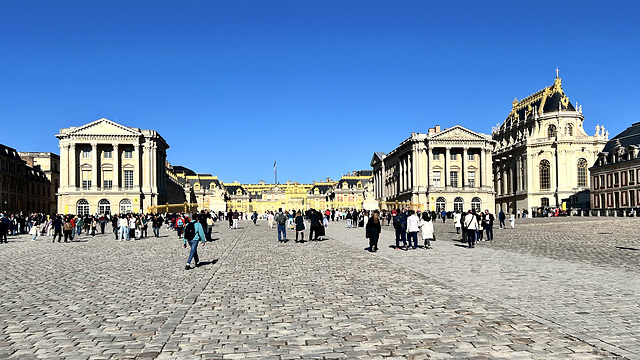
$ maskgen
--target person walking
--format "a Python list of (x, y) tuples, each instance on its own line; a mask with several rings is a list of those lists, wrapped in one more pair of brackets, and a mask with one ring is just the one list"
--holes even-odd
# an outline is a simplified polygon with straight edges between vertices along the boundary
[(8, 243), (7, 236), (9, 227), (9, 223), (7, 218), (3, 215), (5, 214), (0, 214), (0, 243)]
[(277, 224), (278, 238), (279, 243), (286, 242), (286, 226), (288, 219), (287, 215), (282, 212), (282, 208), (279, 208), (278, 212), (275, 216), (275, 220)]
[(414, 210), (408, 210), (409, 215), (407, 219), (407, 232), (408, 238), (409, 248), (411, 248), (413, 242), (413, 248), (414, 250), (418, 248), (418, 236), (420, 221)]
[(56, 236), (58, 236), (58, 242), (61, 242), (62, 238), (62, 229), (64, 224), (61, 216), (59, 214), (53, 222), (52, 225), (54, 229), (53, 240), (52, 242), (55, 242)]
[(125, 240), (129, 240), (129, 226), (128, 215), (121, 215), (119, 219), (119, 234), (120, 232), (119, 240), (121, 241)]
[(479, 226), (475, 211), (469, 210), (464, 220), (467, 230), (467, 240), (470, 249), (475, 247), (476, 234)]
[(268, 223), (269, 229), (273, 229), (273, 225), (274, 217), (273, 211), (269, 211), (267, 215), (268, 221)]
[(369, 219), (365, 227), (366, 231), (366, 236), (369, 240), (369, 252), (377, 252), (378, 248), (378, 244), (379, 238), (381, 234), (381, 224), (378, 212), (374, 211), (372, 215)]
[(257, 211), (254, 211), (251, 216), (251, 220), (252, 220), (255, 227), (257, 224), (258, 215)]
[[(38, 234), (39, 223), (36, 221), (33, 226), (29, 229), (29, 235), (33, 236), (32, 237), (32, 241), (36, 241)], [(0, 241), (1, 243), (1, 239)]]
[(83, 221), (82, 216), (77, 216), (75, 223), (76, 231), (77, 235), (81, 235), (84, 222)]
[(70, 241), (72, 241), (73, 235), (72, 236), (73, 228), (70, 216), (69, 216), (67, 217), (66, 217), (63, 225), (64, 241), (66, 244)]
[(406, 248), (407, 244), (406, 239), (406, 229), (407, 223), (406, 214), (403, 212), (399, 212), (393, 219), (393, 224), (395, 231), (396, 249), (400, 249), (399, 243), (401, 239), (403, 243), (403, 248)]
[(493, 224), (495, 219), (493, 215), (489, 211), (489, 209), (486, 209), (484, 214), (483, 215), (483, 222), (486, 234), (487, 240), (488, 241), (492, 241), (493, 239)]
[(238, 225), (240, 217), (240, 215), (238, 211), (237, 210), (233, 212), (232, 217), (232, 228), (234, 229), (238, 229)]
[(159, 217), (156, 213), (153, 218), (152, 223), (154, 236), (157, 238), (159, 237), (160, 228), (161, 228), (163, 222), (161, 217)]
[(200, 264), (197, 249), (199, 243), (202, 243), (202, 246), (205, 246), (206, 240), (206, 236), (202, 226), (198, 220), (199, 215), (196, 213), (194, 213), (191, 220), (185, 228), (183, 240), (183, 247), (186, 248), (188, 241), (190, 248), (190, 253), (188, 259), (186, 263), (185, 270), (191, 270), (191, 261), (195, 259), (195, 266), (199, 268)]
[(456, 228), (456, 233), (458, 234), (460, 233), (461, 225), (461, 220), (462, 216), (459, 210), (455, 210), (455, 212), (453, 216), (454, 224), (455, 230)]
[(504, 229), (506, 227), (505, 224), (506, 216), (503, 210), (501, 210), (498, 215), (499, 221), (499, 227), (500, 229)]
[(511, 229), (514, 229), (515, 225), (515, 215), (516, 214), (512, 213), (511, 212), (509, 220)]
[(422, 212), (422, 217), (420, 223), (421, 234), (424, 244), (425, 249), (431, 249), (431, 240), (435, 240), (434, 231), (434, 226), (429, 211)]
[(318, 240), (319, 236), (322, 236), (324, 232), (321, 217), (322, 219), (322, 214), (314, 209), (311, 209), (310, 220), (310, 224), (309, 241), (314, 240)]
[[(296, 237), (295, 241), (296, 243), (301, 242), (304, 242), (304, 234), (305, 226), (304, 219), (302, 215), (300, 210), (298, 210), (296, 214), (295, 223)], [(298, 239), (300, 236), (300, 241)]]

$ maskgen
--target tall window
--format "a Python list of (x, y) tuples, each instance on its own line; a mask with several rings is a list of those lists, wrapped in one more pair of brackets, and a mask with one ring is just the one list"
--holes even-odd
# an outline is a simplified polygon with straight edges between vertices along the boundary
[(456, 211), (463, 212), (464, 210), (464, 201), (462, 197), (456, 197), (454, 200), (454, 211), (458, 210)]
[(450, 153), (450, 160), (455, 161), (457, 160), (457, 153), (453, 150), (451, 150)]
[(124, 152), (125, 158), (126, 159), (132, 159), (133, 157), (133, 149), (131, 148), (126, 148)]
[(127, 188), (133, 188), (134, 184), (133, 183), (134, 176), (133, 175), (133, 170), (124, 170), (124, 187)]
[(468, 186), (471, 187), (475, 187), (475, 171), (470, 171), (469, 170), (467, 179), (468, 183)]
[(473, 197), (471, 201), (471, 206), (474, 211), (479, 212), (481, 211), (481, 199), (478, 197)]
[(79, 199), (76, 206), (77, 207), (76, 212), (77, 215), (88, 215), (89, 213), (89, 203), (88, 201), (84, 199)]
[(586, 187), (587, 185), (587, 163), (586, 159), (582, 158), (578, 160), (577, 165), (577, 185), (580, 187)]
[(450, 171), (450, 186), (453, 187), (458, 187), (458, 172), (456, 171)]
[(433, 186), (436, 187), (440, 187), (441, 185), (441, 172), (439, 171), (435, 171), (434, 170), (432, 179), (433, 183)]
[(439, 212), (446, 210), (446, 199), (443, 197), (438, 197), (436, 200), (436, 211)]
[(110, 170), (104, 170), (103, 173), (103, 188), (108, 190), (112, 189), (113, 181), (113, 172)]
[(635, 171), (633, 170), (629, 170), (628, 173), (628, 177), (629, 185), (634, 185), (635, 181)]
[(614, 187), (618, 187), (619, 185), (620, 176), (618, 172), (617, 172), (613, 174), (614, 178), (613, 176), (614, 181), (613, 183)]
[(440, 160), (440, 154), (437, 150), (433, 150), (433, 160)]
[(98, 206), (98, 214), (106, 214), (104, 215), (110, 214), (110, 201), (106, 199), (103, 199), (99, 201)]
[(469, 152), (468, 155), (468, 160), (470, 161), (474, 161), (474, 153)]
[(549, 199), (547, 198), (541, 198), (541, 206), (544, 207), (548, 207), (549, 205)]
[(547, 137), (551, 138), (556, 137), (557, 133), (557, 130), (555, 125), (549, 125), (547, 131)]
[(105, 148), (103, 154), (105, 159), (111, 159), (112, 157), (112, 148)]
[(92, 183), (91, 176), (91, 171), (89, 170), (83, 170), (81, 171), (82, 185), (82, 189), (85, 190), (90, 190), (91, 188)]
[(132, 205), (130, 200), (128, 199), (122, 199), (120, 203), (120, 213), (126, 214), (127, 213), (131, 213), (132, 211)]
[(551, 185), (550, 184), (550, 164), (548, 160), (543, 160), (540, 162), (539, 169), (540, 185), (540, 189), (550, 189)]
[(565, 135), (572, 136), (573, 136), (573, 125), (571, 124), (567, 124), (565, 128)]
[(82, 149), (82, 158), (86, 159), (90, 159), (91, 157), (91, 149), (90, 147), (86, 147)]

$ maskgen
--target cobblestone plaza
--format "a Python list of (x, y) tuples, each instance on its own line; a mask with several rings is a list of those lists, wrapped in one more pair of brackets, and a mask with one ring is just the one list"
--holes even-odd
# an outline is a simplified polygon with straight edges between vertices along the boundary
[(241, 222), (241, 229), (231, 230), (223, 223), (214, 227), (213, 241), (198, 249), (205, 265), (185, 272), (184, 263), (188, 254), (174, 232), (162, 229), (161, 237), (125, 242), (115, 241), (112, 235), (82, 236), (71, 244), (51, 243), (51, 238), (41, 236), (34, 242), (26, 235), (10, 237), (8, 244), (0, 244), (1, 263), (0, 359), (238, 359), (247, 358), (270, 359), (400, 358), (417, 359), (640, 359), (640, 279), (640, 245), (635, 218), (554, 218), (550, 219), (517, 219), (515, 229), (495, 230), (495, 239), (468, 250), (459, 242), (451, 221), (436, 224), (437, 239), (432, 250), (396, 250), (390, 247), (394, 238), (392, 227), (383, 227), (380, 251), (374, 254), (362, 250), (368, 246), (362, 229), (346, 229), (346, 222), (330, 223), (326, 241), (278, 244), (275, 229), (270, 231), (263, 220), (255, 227), (248, 221)]

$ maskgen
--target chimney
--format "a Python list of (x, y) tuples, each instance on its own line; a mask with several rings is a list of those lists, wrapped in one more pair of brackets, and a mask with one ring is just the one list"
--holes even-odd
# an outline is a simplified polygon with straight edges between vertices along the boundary
[(438, 133), (442, 130), (441, 129), (440, 125), (436, 125), (435, 128), (435, 132)]
[(429, 128), (428, 133), (430, 135), (434, 134), (436, 133), (435, 128)]

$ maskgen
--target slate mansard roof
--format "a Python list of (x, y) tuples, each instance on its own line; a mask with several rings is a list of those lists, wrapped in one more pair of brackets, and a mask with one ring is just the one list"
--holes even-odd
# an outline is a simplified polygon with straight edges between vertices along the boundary
[(638, 122), (633, 124), (625, 130), (608, 141), (603, 150), (601, 151), (604, 153), (611, 153), (618, 146), (625, 148), (629, 146), (640, 146), (640, 122)]

